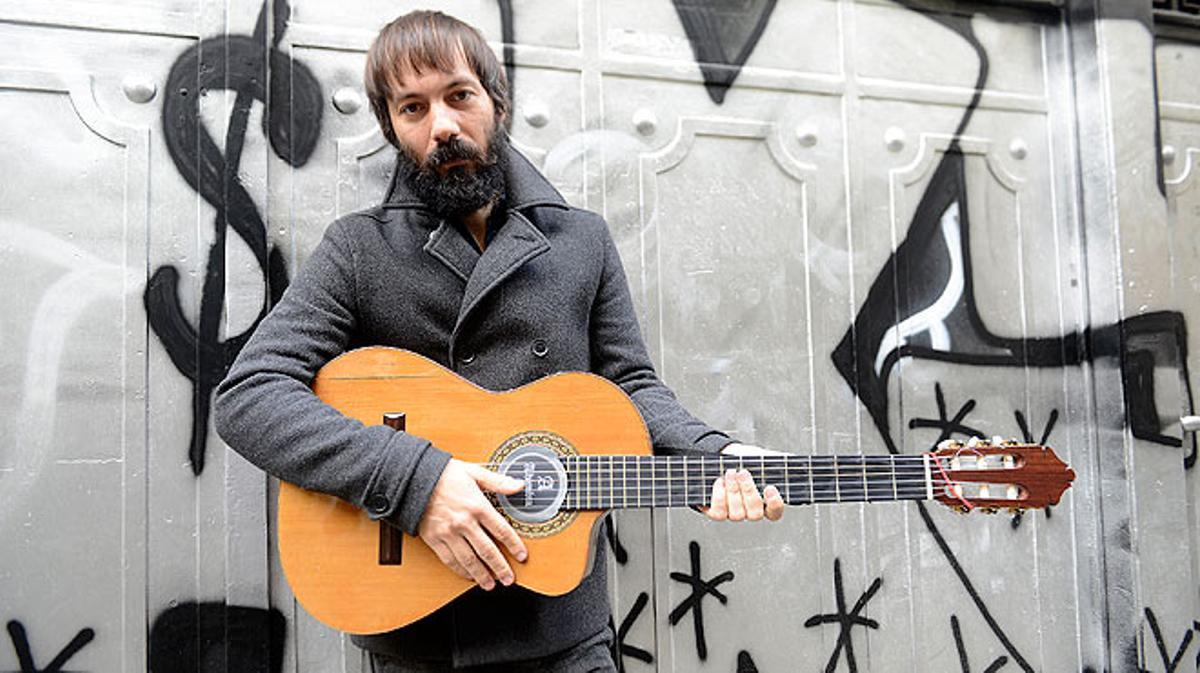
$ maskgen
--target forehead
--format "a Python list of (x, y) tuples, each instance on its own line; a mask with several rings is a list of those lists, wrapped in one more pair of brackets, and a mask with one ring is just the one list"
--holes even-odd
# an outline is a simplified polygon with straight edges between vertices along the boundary
[(427, 59), (399, 58), (390, 73), (392, 98), (398, 99), (411, 95), (425, 93), (464, 82), (482, 86), (476, 74), (467, 61), (460, 47), (435, 62)]

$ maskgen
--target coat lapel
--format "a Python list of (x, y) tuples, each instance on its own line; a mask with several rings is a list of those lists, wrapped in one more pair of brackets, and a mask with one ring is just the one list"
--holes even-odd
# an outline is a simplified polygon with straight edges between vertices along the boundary
[[(451, 340), (454, 344), (470, 312), (478, 306), (485, 296), (524, 264), (549, 250), (550, 246), (548, 239), (519, 211), (509, 209), (507, 220), (479, 258), (468, 278), (461, 306)], [(450, 231), (461, 240), (462, 236)], [(464, 240), (462, 245), (471, 248)]]
[(423, 250), (439, 260), (460, 278), (464, 283), (468, 282), (476, 265), (480, 258), (480, 253), (449, 223), (442, 221), (439, 227), (432, 232)]
[[(422, 249), (438, 260), (466, 284), (450, 343), (450, 354), (453, 359), (454, 346), (467, 319), (473, 311), (491, 291), (523, 265), (550, 249), (549, 239), (521, 212), (546, 207), (569, 210), (569, 206), (562, 197), (526, 158), (510, 146), (506, 150), (507, 220), (481, 255), (451, 224), (442, 221)], [(395, 170), (382, 208), (424, 210), (424, 204), (409, 192), (404, 182), (398, 178), (398, 172)]]

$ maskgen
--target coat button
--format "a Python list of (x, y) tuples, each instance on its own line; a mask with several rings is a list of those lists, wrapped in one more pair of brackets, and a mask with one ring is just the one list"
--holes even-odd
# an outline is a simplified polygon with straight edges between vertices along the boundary
[(468, 365), (474, 362), (476, 356), (473, 352), (469, 352), (465, 354), (460, 358), (461, 364)]
[(383, 514), (388, 510), (389, 504), (388, 498), (386, 496), (377, 493), (370, 496), (366, 503), (370, 511), (377, 514)]
[(532, 342), (531, 351), (536, 357), (543, 358), (548, 354), (548, 346), (546, 341), (542, 339), (537, 339)]

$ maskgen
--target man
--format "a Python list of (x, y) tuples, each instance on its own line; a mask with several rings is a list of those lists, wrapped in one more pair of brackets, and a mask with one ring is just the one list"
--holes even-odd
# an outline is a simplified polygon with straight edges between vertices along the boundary
[[(366, 88), (384, 135), (399, 151), (395, 175), (384, 204), (334, 222), (294, 282), (239, 355), (218, 393), (215, 410), (218, 431), (233, 448), (274, 476), (307, 488), (334, 494), (424, 540), (447, 566), (480, 587), (413, 625), (384, 635), (354, 638), (380, 670), (530, 670), (553, 671), (613, 670), (602, 545), (593, 570), (577, 589), (562, 597), (545, 597), (511, 585), (514, 576), (501, 547), (520, 563), (527, 556), (523, 543), (482, 492), (516, 493), (522, 483), (459, 461), (420, 437), (347, 419), (315, 398), (307, 387), (320, 366), (351, 347), (378, 343), (419, 352), (490, 390), (510, 389), (559, 370), (593, 371), (617, 383), (632, 399), (647, 423), (655, 446), (716, 452), (733, 441), (689, 415), (656, 376), (642, 341), (619, 257), (602, 218), (570, 206), (528, 162), (509, 147), (504, 124), (510, 109), (504, 71), (478, 31), (437, 12), (412, 12), (385, 26), (367, 53)], [(773, 486), (760, 494), (746, 472), (714, 481), (711, 519), (779, 519), (784, 503)]]

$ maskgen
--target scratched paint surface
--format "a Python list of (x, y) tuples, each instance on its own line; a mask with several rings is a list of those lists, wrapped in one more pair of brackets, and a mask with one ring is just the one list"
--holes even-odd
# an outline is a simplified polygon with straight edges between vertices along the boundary
[[(746, 442), (804, 455), (922, 453), (941, 439), (991, 434), (1050, 444), (1080, 473), (1073, 491), (1050, 512), (962, 516), (939, 505), (828, 505), (790, 509), (782, 524), (718, 526), (687, 510), (619, 513), (600, 540), (610, 548), (615, 654), (623, 671), (1188, 671), (1200, 664), (1200, 512), (1195, 445), (1176, 420), (1190, 410), (1200, 364), (1200, 186), (1200, 102), (1194, 2), (1154, 2), (1168, 24), (1157, 43), (1130, 17), (1103, 21), (1104, 50), (1069, 30), (1049, 2), (969, 4), (938, 0), (577, 1), (538, 5), (508, 0), (457, 0), (439, 6), (478, 25), (509, 63), (514, 82), (513, 140), (574, 203), (604, 213), (622, 256), (649, 348), (662, 374), (693, 412)], [(274, 485), (219, 443), (207, 420), (212, 385), (336, 216), (379, 201), (392, 164), (361, 91), (362, 54), (378, 26), (418, 3), (332, 3), (325, 0), (203, 1), (88, 5), (0, 2), (0, 262), (7, 290), (0, 300), (0, 622), (0, 671), (369, 671), (358, 651), (297, 607), (278, 568), (270, 525)], [(1072, 93), (1072, 79), (1088, 68), (1103, 72), (1119, 94)], [(1111, 211), (1089, 210), (1095, 188), (1119, 196)], [(1158, 114), (1159, 144), (1143, 110)]]

